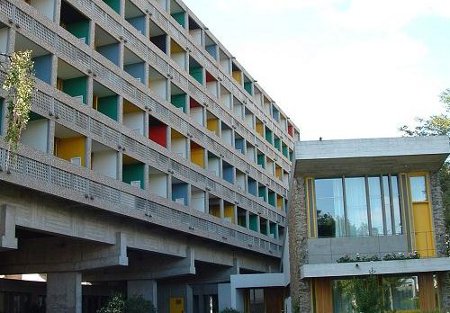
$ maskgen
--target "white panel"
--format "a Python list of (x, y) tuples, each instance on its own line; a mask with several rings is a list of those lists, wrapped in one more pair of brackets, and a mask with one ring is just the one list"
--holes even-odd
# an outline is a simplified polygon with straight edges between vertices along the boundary
[(25, 130), (22, 134), (21, 138), (21, 142), (26, 145), (28, 145), (38, 150), (43, 152), (47, 152), (48, 144), (48, 119), (44, 119), (40, 120), (29, 121), (29, 122)]
[(205, 192), (202, 191), (192, 192), (191, 203), (191, 207), (202, 212), (205, 212)]
[(166, 198), (168, 197), (168, 187), (167, 189), (168, 183), (168, 178), (166, 174), (162, 173), (158, 174), (150, 174), (149, 179), (149, 184), (150, 192), (159, 196)]
[(207, 82), (206, 84), (206, 88), (207, 86), (208, 91), (216, 97), (218, 97), (218, 83), (215, 81), (211, 82)]
[(203, 107), (192, 107), (194, 108), (190, 108), (190, 112), (191, 118), (201, 125), (204, 126), (204, 120)]
[(8, 29), (10, 29), (6, 27), (1, 29), (0, 30), (0, 53), (5, 53), (7, 52), (8, 40)]
[(173, 53), (171, 56), (171, 57), (175, 63), (177, 63), (182, 69), (186, 70), (186, 57), (185, 53)]
[(184, 158), (187, 158), (187, 141), (185, 138), (179, 139), (181, 138), (173, 138), (171, 144), (171, 148), (172, 152), (173, 152)]
[(103, 175), (117, 179), (117, 161), (118, 157), (116, 151), (101, 151), (99, 152), (94, 152), (92, 158), (92, 167), (93, 171), (97, 172)]
[(189, 30), (190, 35), (193, 37), (195, 43), (199, 44), (197, 45), (202, 45), (202, 30), (200, 29)]
[(219, 176), (220, 172), (220, 160), (217, 158), (209, 158), (208, 161), (208, 170), (212, 172), (217, 176)]
[(232, 133), (231, 129), (225, 129), (223, 130), (222, 131), (222, 137), (225, 142), (231, 145), (233, 145), (232, 137)]
[(38, 10), (42, 14), (49, 18), (49, 19), (53, 21), (54, 17), (54, 10), (55, 4), (54, 0), (31, 0), (30, 4)]
[(136, 132), (142, 135), (144, 135), (144, 113), (142, 112), (131, 112), (133, 113), (128, 113), (124, 114), (123, 119), (123, 124), (127, 127)]

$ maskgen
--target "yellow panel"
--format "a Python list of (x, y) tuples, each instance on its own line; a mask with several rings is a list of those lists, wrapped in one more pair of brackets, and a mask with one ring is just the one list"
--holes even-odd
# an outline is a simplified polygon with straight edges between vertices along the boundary
[(184, 298), (182, 297), (171, 297), (170, 300), (170, 313), (184, 313)]
[(59, 78), (57, 78), (57, 89), (62, 91), (63, 89), (63, 80)]
[(191, 151), (191, 162), (200, 166), (201, 167), (205, 168), (205, 158), (204, 149), (200, 147), (196, 147), (198, 148), (192, 148)]
[(319, 279), (314, 279), (314, 289), (316, 308), (316, 313), (328, 313), (333, 312), (333, 308), (332, 293), (331, 283), (330, 279), (326, 278)]
[(176, 41), (171, 40), (171, 49), (170, 47), (171, 54), (174, 53), (185, 53), (186, 51), (179, 45), (175, 42)]
[(434, 257), (435, 253), (434, 238), (432, 230), (432, 219), (430, 210), (429, 203), (413, 203), (414, 234), (415, 236), (415, 249), (419, 253), (421, 257)]
[[(433, 257), (436, 255), (434, 237), (433, 226), (432, 211), (431, 204), (428, 200), (423, 202), (412, 202), (413, 232), (415, 240), (415, 250), (419, 253), (421, 257)], [(408, 177), (421, 176), (425, 176), (426, 178), (427, 199), (431, 199), (429, 192), (430, 190), (430, 185), (427, 173), (418, 172), (420, 173), (410, 173)]]
[(224, 208), (224, 216), (225, 218), (230, 220), (233, 224), (235, 223), (234, 212), (234, 206), (232, 205), (226, 205)]
[(419, 289), (427, 292), (420, 292), (419, 297), (419, 301), (421, 312), (436, 312), (437, 307), (435, 290), (434, 286), (433, 275), (432, 273), (423, 273), (418, 275), (419, 285)]
[(220, 206), (210, 206), (209, 209), (210, 214), (214, 216), (219, 218), (221, 217), (220, 214)]
[(276, 173), (275, 173), (277, 178), (282, 179), (282, 171), (281, 167), (277, 166), (276, 167)]
[(219, 120), (217, 119), (208, 119), (207, 122), (207, 126), (208, 130), (209, 130), (216, 133), (217, 135), (218, 128), (219, 122), (218, 124)]
[(232, 74), (233, 78), (240, 84), (242, 84), (242, 72), (240, 71), (233, 71)]
[(172, 128), (171, 134), (171, 138), (174, 139), (186, 139), (186, 137), (182, 135), (182, 134), (178, 132), (173, 129)]
[(263, 138), (264, 136), (264, 127), (263, 123), (259, 122), (257, 122), (256, 125), (256, 129), (257, 133), (261, 135)]
[(85, 166), (85, 137), (75, 137), (73, 138), (55, 138), (55, 155), (60, 158), (61, 158), (70, 162), (72, 158), (76, 158), (79, 157), (81, 161), (81, 166)]
[(283, 206), (283, 197), (279, 196), (277, 196), (277, 208), (281, 210), (282, 210)]
[(93, 96), (93, 108), (96, 110), (98, 110), (98, 96)]
[(125, 99), (123, 101), (123, 113), (141, 112), (143, 111), (141, 110), (136, 106), (129, 101)]

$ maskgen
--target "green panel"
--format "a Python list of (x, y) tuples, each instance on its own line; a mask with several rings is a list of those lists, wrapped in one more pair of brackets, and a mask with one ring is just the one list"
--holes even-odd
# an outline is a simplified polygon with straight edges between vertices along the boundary
[(254, 231), (258, 231), (258, 216), (254, 215), (250, 215), (249, 218), (249, 229), (253, 230)]
[(259, 188), (258, 192), (258, 196), (263, 198), (265, 202), (266, 200), (267, 202), (267, 197), (266, 188), (264, 187), (259, 187), (258, 190)]
[(112, 8), (116, 13), (120, 14), (120, 0), (103, 0), (106, 4)]
[(29, 114), (29, 121), (31, 121), (45, 119), (44, 117), (36, 113), (31, 111)]
[(275, 207), (276, 205), (276, 200), (275, 193), (273, 192), (269, 192), (268, 195), (268, 203), (273, 206)]
[(122, 181), (129, 184), (133, 181), (140, 181), (140, 185), (141, 189), (144, 189), (144, 164), (140, 163), (139, 164), (135, 164), (123, 165)]
[(275, 236), (273, 237), (276, 238), (277, 238), (277, 225), (273, 223), (271, 223), (270, 226), (269, 233)]
[(270, 129), (266, 128), (265, 135), (266, 140), (270, 143), (274, 142), (273, 141), (273, 133)]
[(253, 95), (252, 90), (252, 83), (250, 82), (245, 82), (244, 85), (244, 89), (251, 95)]
[(262, 166), (262, 168), (265, 168), (265, 155), (263, 154), (258, 154), (257, 157), (257, 164)]
[(187, 98), (186, 94), (183, 94), (179, 95), (172, 95), (171, 98), (171, 102), (174, 106), (178, 108), (182, 108), (183, 112), (186, 113), (186, 102), (187, 104), (186, 98)]
[(98, 99), (98, 103), (97, 110), (102, 113), (114, 120), (118, 121), (118, 97), (114, 95), (114, 96), (103, 97)]
[(238, 218), (238, 225), (244, 227), (246, 227), (246, 216), (239, 215)]
[(203, 78), (203, 69), (200, 67), (196, 67), (194, 68), (190, 68), (189, 70), (189, 74), (201, 84), (203, 84), (204, 79)]
[(288, 149), (287, 145), (283, 143), (282, 146), (282, 151), (283, 155), (287, 158), (289, 157), (288, 153)]
[(178, 12), (180, 13), (174, 13), (170, 15), (173, 17), (184, 29), (185, 27), (185, 12)]
[(275, 138), (274, 142), (274, 146), (277, 150), (281, 151), (281, 142), (280, 138)]
[(70, 32), (73, 35), (78, 38), (84, 38), (84, 42), (87, 44), (91, 43), (90, 42), (89, 31), (89, 21), (87, 20), (84, 20), (76, 22), (66, 25), (66, 30)]
[(87, 77), (82, 76), (84, 77), (80, 77), (69, 79), (67, 79), (63, 81), (63, 86), (62, 90), (67, 94), (73, 97), (82, 96), (83, 96), (83, 103), (87, 105)]

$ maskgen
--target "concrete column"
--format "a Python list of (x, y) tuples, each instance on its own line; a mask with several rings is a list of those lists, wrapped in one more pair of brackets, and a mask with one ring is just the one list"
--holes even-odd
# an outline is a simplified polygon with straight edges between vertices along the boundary
[(151, 301), (156, 308), (157, 306), (157, 280), (129, 280), (127, 283), (127, 293), (128, 297), (133, 296), (142, 296), (146, 300)]
[(81, 277), (81, 273), (77, 272), (64, 272), (60, 273), (47, 273), (47, 286), (46, 309), (47, 313), (82, 313), (82, 298)]

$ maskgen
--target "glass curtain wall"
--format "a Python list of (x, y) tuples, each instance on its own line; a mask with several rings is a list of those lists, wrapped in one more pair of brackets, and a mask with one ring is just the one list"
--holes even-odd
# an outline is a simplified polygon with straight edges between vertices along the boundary
[(329, 178), (323, 179), (315, 179), (315, 204), (317, 219), (317, 229), (318, 237), (338, 237), (351, 236), (355, 237), (402, 234), (401, 221), (401, 214), (399, 190), (397, 176), (386, 176)]

